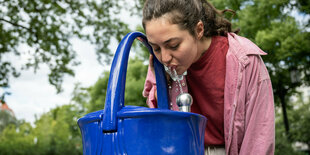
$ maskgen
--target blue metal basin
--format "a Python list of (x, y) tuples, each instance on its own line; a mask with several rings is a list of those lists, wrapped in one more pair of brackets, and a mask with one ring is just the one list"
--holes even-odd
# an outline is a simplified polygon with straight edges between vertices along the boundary
[(117, 50), (112, 63), (106, 98), (105, 106), (104, 110), (93, 112), (86, 115), (77, 121), (81, 131), (83, 143), (83, 153), (86, 155), (117, 155), (121, 154), (136, 155), (163, 155), (167, 154), (180, 155), (204, 155), (204, 133), (207, 120), (204, 116), (197, 114), (185, 112), (169, 111), (169, 102), (165, 75), (163, 67), (158, 60), (154, 57), (154, 64), (156, 77), (158, 100), (158, 108), (153, 109), (144, 107), (132, 106), (124, 106), (124, 98), (126, 74), (129, 53), (131, 45), (134, 39), (138, 37), (145, 44), (152, 54), (154, 54), (143, 33), (137, 32), (131, 32), (124, 37)]

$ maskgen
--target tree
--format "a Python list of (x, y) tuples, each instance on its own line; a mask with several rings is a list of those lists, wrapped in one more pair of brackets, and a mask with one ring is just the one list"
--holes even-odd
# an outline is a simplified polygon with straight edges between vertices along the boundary
[[(147, 66), (143, 64), (143, 60), (142, 60), (138, 58), (134, 58), (129, 60), (128, 68), (127, 73), (126, 79), (125, 94), (125, 105), (147, 106), (146, 105), (146, 100), (142, 95), (142, 93), (146, 76), (147, 70)], [(103, 76), (99, 78), (97, 82), (92, 86), (88, 89), (90, 98), (89, 102), (86, 106), (87, 110), (87, 113), (96, 111), (104, 109), (107, 88), (109, 76), (109, 72), (104, 72)]]
[(7, 126), (11, 124), (13, 124), (17, 125), (18, 121), (16, 120), (15, 116), (11, 115), (13, 114), (6, 110), (0, 110), (0, 133), (1, 133), (3, 129)]
[(297, 93), (299, 94), (295, 95), (293, 99), (289, 100), (289, 103), (295, 104), (294, 108), (289, 108), (287, 112), (288, 112), (288, 118), (291, 123), (290, 124), (291, 128), (290, 133), (290, 139), (286, 138), (289, 136), (285, 134), (285, 128), (283, 125), (283, 117), (281, 117), (282, 113), (281, 111), (277, 110), (276, 111), (276, 150), (275, 154), (280, 154), (278, 155), (285, 154), (309, 154), (310, 150), (303, 150), (300, 148), (296, 147), (296, 143), (302, 144), (308, 147), (309, 149), (310, 143), (310, 136), (308, 128), (309, 127), (310, 117), (310, 104), (309, 99), (307, 100), (303, 97), (302, 93)]
[(292, 146), (292, 144), (288, 139), (286, 134), (285, 133), (285, 127), (283, 125), (283, 117), (281, 117), (282, 113), (278, 112), (276, 114), (276, 125), (275, 123), (276, 128), (275, 132), (276, 136), (275, 151), (275, 155), (292, 154), (297, 155), (302, 154), (301, 152), (297, 152)]
[(291, 140), (294, 142), (298, 142), (307, 145), (308, 149), (309, 150), (300, 150), (303, 151), (307, 151), (309, 155), (310, 151), (310, 134), (308, 128), (309, 130), (310, 124), (310, 98), (307, 99), (309, 100), (305, 100), (300, 92), (297, 96), (297, 100), (292, 102), (295, 106), (293, 109), (288, 111), (289, 117), (289, 119), (291, 123), (291, 133), (290, 131), (291, 136)]
[(297, 91), (295, 89), (300, 86), (309, 86), (310, 82), (309, 76), (310, 74), (310, 46), (308, 42), (310, 38), (310, 33), (301, 31), (293, 18), (287, 17), (286, 20), (281, 23), (275, 22), (271, 24), (270, 28), (262, 31), (259, 31), (256, 36), (257, 44), (263, 46), (266, 51), (268, 51), (269, 56), (265, 58), (271, 77), (274, 89), (275, 96), (281, 104), (283, 109), (284, 118), (287, 134), (289, 131), (289, 126), (286, 114), (287, 101), (291, 95)]
[[(10, 77), (19, 77), (21, 70), (31, 68), (35, 71), (45, 64), (49, 69), (49, 82), (56, 87), (57, 91), (61, 92), (61, 85), (64, 75), (74, 75), (72, 67), (79, 64), (76, 58), (76, 53), (72, 48), (70, 39), (76, 37), (89, 41), (96, 46), (99, 61), (103, 64), (109, 62), (111, 54), (108, 48), (111, 38), (119, 39), (128, 31), (127, 25), (118, 19), (115, 15), (119, 13), (121, 3), (117, 0), (96, 1), (90, 0), (74, 1), (56, 0), (58, 1), (44, 0), (35, 0), (29, 1), (17, 0), (11, 1), (1, 0), (0, 3), (0, 59), (0, 87), (8, 86)], [(22, 64), (16, 64), (17, 61)]]
[(86, 108), (88, 112), (92, 112), (103, 109), (104, 107), (106, 97), (107, 85), (108, 87), (109, 72), (104, 72), (103, 75), (103, 77), (100, 77), (94, 85), (89, 88), (90, 101), (86, 107)]
[(125, 95), (125, 105), (148, 106), (146, 104), (146, 98), (143, 97), (142, 94), (143, 89), (147, 71), (147, 66), (145, 65), (143, 65), (143, 61), (137, 58), (133, 58), (135, 59), (130, 59), (128, 68), (127, 73)]
[[(87, 113), (104, 109), (105, 95), (109, 76), (109, 72), (105, 72), (91, 88), (82, 88), (78, 83), (73, 92), (73, 96), (70, 104), (57, 107), (43, 114), (35, 121), (35, 124), (33, 128), (28, 122), (21, 121), (20, 125), (8, 125), (0, 134), (0, 154), (16, 155), (23, 154), (45, 154), (49, 155), (66, 154), (82, 154), (82, 141), (80, 131), (77, 125), (77, 120)], [(146, 75), (147, 67), (140, 58), (134, 58), (129, 60), (126, 82), (125, 97), (125, 105), (131, 105), (146, 106), (145, 101), (147, 100), (142, 97), (142, 91)]]
[(17, 155), (30, 154), (37, 155), (41, 153), (40, 150), (36, 150), (34, 146), (35, 146), (35, 138), (32, 133), (33, 129), (29, 123), (23, 121), (17, 126), (12, 124), (6, 127), (0, 134), (0, 154), (13, 155)]
[(77, 119), (83, 115), (79, 112), (79, 108), (75, 105), (70, 104), (57, 107), (48, 112), (43, 114), (35, 123), (35, 125), (33, 128), (28, 122), (22, 121), (17, 125), (12, 124), (6, 127), (0, 134), (0, 154), (13, 155), (21, 155), (28, 154), (39, 155), (44, 154), (48, 155), (77, 154), (82, 154), (82, 142), (81, 135), (79, 129), (77, 125)]
[(42, 115), (35, 123), (36, 126), (33, 133), (37, 139), (36, 148), (43, 151), (42, 155), (43, 154), (82, 154), (82, 141), (79, 129), (77, 125), (77, 119), (83, 115), (79, 112), (79, 108), (75, 105), (68, 104), (70, 105), (65, 105), (58, 107)]

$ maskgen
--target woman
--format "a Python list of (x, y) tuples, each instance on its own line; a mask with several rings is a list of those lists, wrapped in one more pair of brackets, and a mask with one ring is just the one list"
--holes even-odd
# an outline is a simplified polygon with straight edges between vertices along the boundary
[[(205, 133), (205, 142), (206, 154), (242, 154), (246, 155), (253, 154), (274, 154), (274, 108), (272, 88), (270, 78), (267, 70), (260, 56), (266, 54), (253, 43), (247, 39), (239, 36), (232, 32), (230, 22), (218, 15), (222, 12), (217, 11), (212, 5), (204, 0), (146, 0), (143, 10), (143, 24), (148, 40), (154, 51), (156, 58), (163, 64), (168, 67), (175, 69), (179, 76), (187, 72), (187, 76), (182, 82), (184, 90), (189, 92), (193, 98), (193, 104), (190, 111), (206, 116), (208, 120)], [(151, 71), (152, 67), (151, 63), (146, 81), (143, 95), (148, 98), (147, 102), (150, 107), (156, 107), (156, 88), (154, 75)], [(172, 103), (172, 109), (176, 109), (175, 98), (179, 93), (174, 81), (169, 92)]]

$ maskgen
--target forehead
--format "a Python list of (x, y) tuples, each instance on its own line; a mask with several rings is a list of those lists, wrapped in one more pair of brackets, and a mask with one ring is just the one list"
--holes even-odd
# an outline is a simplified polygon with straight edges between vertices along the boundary
[(162, 43), (171, 38), (180, 38), (184, 37), (184, 35), (188, 34), (186, 30), (181, 30), (177, 24), (171, 24), (168, 19), (164, 17), (160, 17), (160, 18), (153, 19), (145, 23), (145, 29), (147, 37), (150, 42), (158, 44)]

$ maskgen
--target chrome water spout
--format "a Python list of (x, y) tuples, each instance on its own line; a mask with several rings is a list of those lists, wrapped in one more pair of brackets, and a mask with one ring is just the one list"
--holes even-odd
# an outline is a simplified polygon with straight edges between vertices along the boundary
[(176, 99), (176, 102), (179, 108), (179, 111), (186, 112), (190, 112), (190, 110), (192, 103), (193, 100), (191, 95), (188, 93), (182, 93), (178, 95)]

